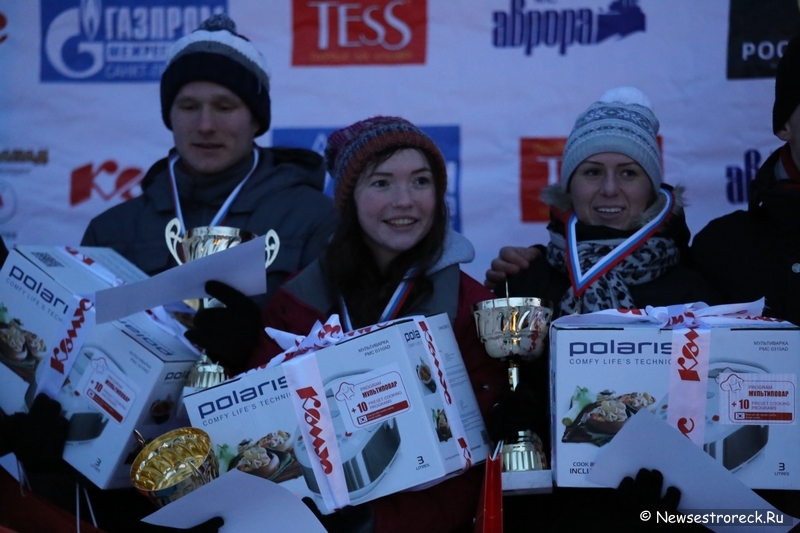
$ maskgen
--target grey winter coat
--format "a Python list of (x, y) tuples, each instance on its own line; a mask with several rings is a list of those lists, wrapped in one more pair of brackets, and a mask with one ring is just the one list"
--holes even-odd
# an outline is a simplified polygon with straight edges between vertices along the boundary
[[(259, 148), (259, 164), (233, 203), (222, 225), (236, 227), (261, 236), (273, 228), (280, 238), (280, 252), (267, 273), (268, 295), (273, 294), (288, 275), (303, 268), (316, 259), (325, 246), (338, 221), (332, 200), (322, 193), (325, 174), (322, 157), (310, 150), (278, 148)], [(165, 226), (175, 215), (167, 159), (163, 159), (151, 166), (142, 183), (143, 194), (107, 210), (90, 221), (82, 240), (82, 245), (111, 247), (151, 276), (177, 265), (165, 242)], [(252, 167), (254, 159), (250, 157), (211, 180), (191, 177), (180, 171), (176, 164), (176, 178), (184, 220), (188, 228), (208, 225), (230, 193)]]

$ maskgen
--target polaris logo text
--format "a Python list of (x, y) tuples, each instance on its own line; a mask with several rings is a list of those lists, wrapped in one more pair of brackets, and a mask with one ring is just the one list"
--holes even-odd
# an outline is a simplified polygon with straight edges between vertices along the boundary
[(231, 391), (231, 393), (219, 397), (214, 400), (198, 405), (197, 409), (202, 419), (230, 408), (241, 403), (248, 402), (261, 396), (275, 392), (280, 389), (287, 389), (288, 387), (285, 376), (278, 379), (264, 382), (252, 387), (247, 387), (238, 391)]
[(175, 354), (165, 347), (162, 346), (153, 339), (149, 337), (143, 332), (128, 322), (121, 320), (119, 321), (132, 336), (147, 346), (153, 349), (162, 355), (167, 356), (171, 356)]
[(603, 341), (589, 342), (573, 342), (569, 343), (569, 353), (570, 357), (578, 355), (609, 355), (613, 354), (624, 355), (640, 355), (644, 354), (663, 355), (671, 355), (671, 342), (620, 342), (613, 340), (607, 342)]
[(406, 342), (410, 342), (414, 340), (422, 338), (418, 330), (408, 332), (404, 333), (404, 337)]
[(605, 12), (595, 13), (590, 9), (538, 10), (525, 10), (526, 0), (510, 0), (509, 11), (494, 11), (493, 16), (494, 27), (492, 38), (493, 46), (499, 48), (524, 48), (526, 55), (530, 56), (535, 48), (541, 46), (558, 49), (560, 54), (564, 55), (569, 47), (575, 45), (595, 45), (613, 36), (625, 37), (633, 33), (645, 31), (645, 16), (638, 5), (638, 0), (613, 0)]
[(23, 287), (33, 292), (41, 298), (46, 303), (51, 305), (58, 310), (62, 314), (66, 314), (68, 310), (68, 305), (44, 286), (42, 281), (39, 281), (16, 266), (13, 266), (9, 274), (10, 278), (21, 282)]

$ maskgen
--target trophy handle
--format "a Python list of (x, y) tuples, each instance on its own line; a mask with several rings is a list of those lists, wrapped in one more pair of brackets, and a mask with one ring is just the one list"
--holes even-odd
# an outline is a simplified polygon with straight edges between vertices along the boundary
[(269, 267), (276, 259), (280, 248), (280, 240), (277, 233), (271, 229), (265, 234), (265, 250), (266, 256), (265, 269)]
[(181, 225), (180, 220), (176, 217), (169, 221), (165, 229), (165, 237), (167, 246), (178, 265), (184, 264), (177, 250), (177, 247), (183, 240), (180, 234), (181, 230)]

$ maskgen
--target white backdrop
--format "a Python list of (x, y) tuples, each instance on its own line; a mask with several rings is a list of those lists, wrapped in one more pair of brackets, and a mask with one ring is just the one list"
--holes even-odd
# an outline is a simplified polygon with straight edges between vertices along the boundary
[[(774, 68), (781, 42), (800, 26), (800, 10), (792, 0), (351, 0), (0, 0), (0, 233), (7, 243), (78, 244), (89, 218), (139, 191), (137, 184), (146, 169), (172, 147), (171, 134), (161, 123), (157, 82), (168, 43), (194, 28), (202, 14), (225, 10), (266, 56), (271, 74), (272, 129), (257, 142), (302, 145), (320, 150), (329, 131), (372, 115), (400, 115), (425, 128), (443, 148), (450, 173), (450, 201), (455, 225), (476, 245), (477, 259), (465, 269), (479, 280), (501, 245), (546, 242), (545, 223), (522, 220), (543, 211), (520, 194), (523, 184), (536, 190), (548, 176), (547, 155), (556, 155), (576, 116), (610, 87), (632, 84), (648, 94), (660, 119), (666, 182), (689, 187), (688, 223), (694, 234), (710, 219), (746, 206), (746, 195), (728, 186), (752, 175), (754, 158), (764, 160), (780, 143), (771, 131)], [(750, 21), (756, 9), (763, 32), (750, 41), (737, 41), (737, 21)], [(752, 74), (730, 76), (729, 59)], [(514, 43), (531, 40), (531, 52)], [(521, 147), (534, 151), (523, 163)], [(763, 23), (766, 19), (779, 20), (784, 25)]]

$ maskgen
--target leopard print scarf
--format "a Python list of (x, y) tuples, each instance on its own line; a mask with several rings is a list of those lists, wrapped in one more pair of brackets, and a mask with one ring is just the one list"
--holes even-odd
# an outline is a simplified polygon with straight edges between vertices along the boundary
[[(563, 296), (560, 303), (560, 315), (585, 313), (608, 309), (629, 309), (637, 307), (630, 294), (628, 286), (645, 283), (657, 278), (679, 263), (681, 253), (673, 240), (654, 236), (644, 242), (607, 273), (588, 287), (580, 298), (576, 297), (572, 286)], [(580, 266), (584, 273), (625, 239), (616, 239), (592, 240), (580, 241), (577, 246)], [(565, 240), (563, 236), (551, 231), (551, 240), (547, 250), (547, 260), (555, 269), (568, 274), (565, 249)]]

